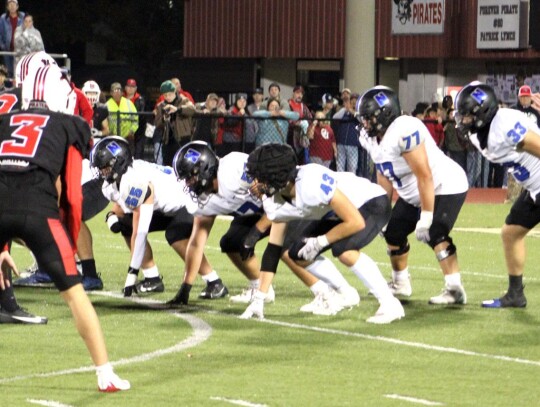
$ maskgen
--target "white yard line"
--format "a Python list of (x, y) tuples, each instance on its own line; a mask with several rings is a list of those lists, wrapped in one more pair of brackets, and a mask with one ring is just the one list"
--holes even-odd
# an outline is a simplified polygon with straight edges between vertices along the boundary
[[(176, 317), (184, 320), (192, 327), (193, 333), (188, 337), (182, 341), (168, 348), (117, 360), (110, 363), (114, 366), (121, 366), (148, 361), (166, 355), (179, 352), (192, 347), (196, 346), (205, 341), (212, 335), (212, 330), (211, 326), (201, 319), (190, 314), (181, 313), (168, 309), (164, 311), (169, 313)], [(95, 366), (83, 366), (81, 367), (44, 373), (38, 373), (4, 378), (0, 379), (0, 384), (35, 378), (45, 378), (84, 372), (95, 371)], [(134, 302), (144, 304), (150, 307), (154, 306), (158, 304), (163, 305), (163, 303), (152, 299), (143, 299), (134, 297), (129, 299)], [(93, 295), (97, 295), (116, 298), (125, 298), (120, 294), (102, 291), (104, 292), (92, 292)]]
[(386, 394), (383, 396), (392, 399), (407, 401), (413, 403), (429, 406), (444, 406), (445, 404), (443, 403), (426, 400), (413, 397), (405, 396), (394, 394)]
[(269, 407), (265, 404), (260, 404), (249, 402), (244, 400), (240, 400), (232, 399), (221, 397), (210, 397), (211, 400), (220, 401), (221, 401), (232, 404), (247, 407)]
[(32, 404), (35, 404), (48, 407), (73, 407), (70, 405), (64, 404), (56, 401), (50, 400), (27, 399), (26, 401)]

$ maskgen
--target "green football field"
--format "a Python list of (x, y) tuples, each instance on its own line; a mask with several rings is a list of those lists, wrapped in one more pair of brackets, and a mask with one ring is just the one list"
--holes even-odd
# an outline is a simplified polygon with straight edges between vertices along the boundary
[[(507, 281), (499, 230), (509, 209), (508, 205), (469, 204), (464, 207), (452, 236), (457, 246), (460, 265), (469, 303), (465, 306), (431, 306), (426, 302), (443, 288), (443, 279), (433, 253), (428, 246), (411, 241), (410, 267), (414, 294), (404, 304), (407, 317), (389, 325), (375, 326), (364, 321), (377, 310), (377, 303), (352, 273), (340, 266), (346, 277), (360, 292), (362, 299), (359, 307), (326, 317), (302, 314), (298, 308), (312, 299), (311, 293), (281, 264), (275, 280), (276, 303), (265, 306), (265, 321), (238, 320), (246, 305), (231, 305), (228, 300), (198, 300), (197, 295), (205, 284), (199, 279), (192, 291), (192, 310), (166, 310), (162, 304), (175, 294), (183, 273), (183, 263), (168, 246), (162, 233), (151, 234), (151, 244), (167, 289), (163, 294), (125, 299), (120, 295), (130, 256), (121, 237), (109, 232), (101, 214), (91, 222), (96, 260), (105, 285), (104, 291), (90, 294), (105, 332), (111, 361), (120, 376), (131, 381), (132, 390), (113, 394), (100, 394), (88, 354), (77, 334), (69, 312), (54, 289), (16, 289), (19, 302), (31, 312), (50, 317), (45, 326), (0, 325), (1, 343), (0, 406), (248, 406), (528, 406), (540, 406), (538, 379), (540, 375), (540, 242), (534, 230), (527, 239), (528, 253), (525, 278), (528, 309), (482, 310), (480, 302), (505, 292)], [(206, 253), (232, 294), (238, 294), (246, 281), (219, 250), (219, 238), (226, 229), (228, 221), (218, 220), (215, 225)], [(391, 272), (382, 238), (377, 238), (365, 251), (377, 261), (384, 275), (389, 278)], [(13, 252), (21, 270), (30, 263), (28, 253), (22, 247), (14, 247)], [(264, 248), (264, 242), (256, 248), (259, 255)]]

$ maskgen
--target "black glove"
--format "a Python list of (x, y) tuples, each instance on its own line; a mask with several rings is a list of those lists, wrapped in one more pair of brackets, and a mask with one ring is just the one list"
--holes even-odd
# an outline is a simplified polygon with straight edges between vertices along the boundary
[(254, 255), (254, 251), (256, 243), (264, 236), (264, 232), (259, 231), (255, 224), (244, 238), (242, 245), (240, 249), (240, 255), (242, 260), (244, 261), (250, 258)]
[(127, 276), (125, 285), (123, 289), (123, 293), (124, 297), (131, 297), (133, 293), (137, 294), (139, 292), (138, 291), (136, 287), (139, 270), (131, 267), (129, 267), (128, 270), (128, 276)]
[(114, 233), (118, 233), (122, 230), (122, 226), (117, 215), (112, 211), (111, 211), (106, 214), (106, 222), (110, 230)]
[(189, 297), (192, 286), (192, 285), (183, 282), (178, 292), (173, 299), (168, 302), (168, 304), (173, 305), (180, 305), (178, 304), (187, 305), (188, 303)]

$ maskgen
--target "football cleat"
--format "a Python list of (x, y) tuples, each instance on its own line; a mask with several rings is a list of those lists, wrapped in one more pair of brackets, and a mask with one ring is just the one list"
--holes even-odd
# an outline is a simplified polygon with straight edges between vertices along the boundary
[(344, 308), (342, 304), (343, 300), (339, 294), (332, 290), (322, 293), (316, 297), (317, 301), (313, 304), (312, 311), (311, 311), (314, 315), (329, 316), (335, 315), (339, 312)]
[(20, 273), (19, 278), (26, 278), (34, 274), (38, 271), (39, 268), (36, 261), (33, 264), (25, 269)]
[(370, 323), (379, 324), (387, 324), (400, 319), (404, 317), (405, 315), (404, 309), (399, 300), (394, 297), (390, 298), (381, 303), (375, 315), (367, 319), (366, 322)]
[(139, 294), (155, 293), (159, 293), (164, 292), (164, 285), (162, 281), (162, 277), (160, 275), (159, 277), (145, 278), (140, 282), (135, 285), (136, 290), (135, 291)]
[(516, 291), (509, 291), (503, 296), (497, 299), (487, 300), (482, 302), (482, 307), (487, 308), (522, 308), (526, 307), (527, 303), (526, 298), (523, 293), (523, 289)]
[(357, 290), (353, 286), (348, 285), (340, 289), (336, 294), (340, 303), (343, 308), (351, 308), (360, 304), (360, 296)]
[(125, 390), (129, 390), (131, 386), (129, 381), (121, 379), (120, 377), (113, 372), (109, 372), (106, 374), (102, 374), (98, 375), (98, 388), (100, 392), (107, 392), (107, 393), (120, 391)]
[(37, 287), (48, 288), (53, 286), (52, 280), (48, 274), (38, 269), (35, 273), (25, 278), (20, 278), (13, 282), (13, 286), (20, 287)]
[[(259, 288), (255, 288), (248, 287), (243, 290), (241, 294), (236, 295), (229, 298), (232, 303), (246, 303), (244, 304), (250, 303), (254, 294)], [(275, 301), (275, 292), (272, 285), (270, 287), (267, 294), (264, 300), (265, 303), (271, 303)]]
[(406, 279), (407, 280), (393, 281), (393, 280), (388, 282), (388, 286), (393, 295), (395, 296), (410, 297), (412, 294), (412, 286), (410, 280), (410, 278)]
[(199, 298), (206, 299), (216, 299), (224, 297), (228, 295), (228, 291), (227, 287), (223, 284), (221, 278), (212, 282), (207, 283), (205, 289), (199, 294)]
[(97, 278), (93, 277), (86, 276), (82, 276), (82, 284), (85, 291), (93, 291), (102, 290), (103, 288), (103, 283), (102, 279), (98, 276)]
[(436, 305), (446, 305), (459, 304), (463, 305), (467, 303), (467, 298), (466, 293), (463, 286), (455, 286), (451, 287), (447, 285), (439, 295), (430, 298), (429, 304)]
[(12, 312), (0, 308), (0, 323), (25, 324), (47, 324), (49, 318), (34, 315), (29, 313), (25, 310), (23, 308), (19, 308)]

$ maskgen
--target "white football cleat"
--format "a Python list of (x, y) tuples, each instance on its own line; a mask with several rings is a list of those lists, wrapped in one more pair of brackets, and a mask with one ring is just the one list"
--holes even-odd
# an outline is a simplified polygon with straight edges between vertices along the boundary
[[(236, 295), (230, 297), (230, 302), (235, 303), (240, 303), (249, 304), (252, 300), (254, 293), (259, 289), (255, 288), (248, 287), (243, 290), (241, 294)], [(271, 303), (275, 301), (275, 292), (272, 285), (269, 289), (264, 300), (265, 303)]]
[(348, 286), (343, 287), (338, 291), (336, 293), (341, 302), (341, 306), (344, 308), (351, 308), (360, 304), (360, 296), (357, 290), (353, 286), (348, 285)]
[(389, 281), (388, 284), (390, 290), (394, 296), (410, 297), (412, 294), (412, 287), (410, 277), (405, 280), (395, 281)]
[(429, 304), (436, 305), (442, 305), (463, 304), (463, 305), (467, 303), (467, 298), (466, 293), (463, 286), (450, 286), (446, 285), (441, 294), (430, 298)]
[(112, 371), (104, 373), (98, 375), (98, 388), (100, 392), (114, 392), (126, 390), (130, 390), (130, 382), (122, 379)]
[(313, 306), (312, 314), (318, 315), (327, 316), (336, 315), (339, 311), (343, 310), (342, 301), (340, 297), (336, 292), (332, 290), (333, 291), (324, 292), (317, 296), (318, 302), (317, 300)]
[(391, 297), (380, 304), (379, 308), (375, 314), (375, 315), (365, 320), (369, 323), (380, 324), (388, 324), (405, 316), (405, 313), (403, 307), (398, 299)]

